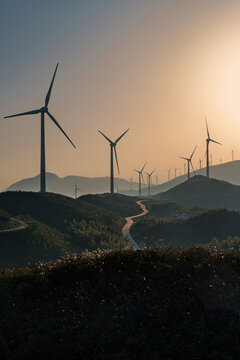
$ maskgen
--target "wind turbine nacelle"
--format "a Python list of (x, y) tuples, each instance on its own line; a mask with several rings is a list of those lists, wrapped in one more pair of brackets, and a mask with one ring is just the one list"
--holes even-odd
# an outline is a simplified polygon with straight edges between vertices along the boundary
[(46, 111), (47, 113), (48, 109), (47, 107), (43, 107), (39, 110), (41, 110), (41, 112), (45, 113)]

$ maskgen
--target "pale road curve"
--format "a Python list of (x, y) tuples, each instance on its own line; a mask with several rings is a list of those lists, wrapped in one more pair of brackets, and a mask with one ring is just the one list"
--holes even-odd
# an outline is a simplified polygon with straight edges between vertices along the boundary
[(126, 222), (122, 230), (122, 232), (124, 236), (129, 238), (129, 239), (132, 243), (134, 251), (135, 250), (140, 249), (140, 248), (134, 240), (130, 233), (130, 229), (134, 222), (133, 219), (144, 216), (145, 215), (149, 212), (144, 204), (141, 202), (145, 200), (140, 200), (136, 202), (141, 208), (142, 209), (142, 213), (139, 214), (134, 216), (127, 217), (125, 218)]
[(16, 218), (12, 218), (10, 219), (18, 223), (19, 225), (20, 226), (16, 227), (10, 229), (0, 230), (0, 233), (4, 233), (9, 232), (18, 231), (26, 228), (29, 225), (24, 221)]

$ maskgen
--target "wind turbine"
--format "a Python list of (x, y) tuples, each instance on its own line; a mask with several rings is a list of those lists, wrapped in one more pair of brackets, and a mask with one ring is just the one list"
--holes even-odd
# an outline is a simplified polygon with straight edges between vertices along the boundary
[(206, 118), (205, 118), (207, 134), (206, 143), (206, 175), (208, 179), (209, 177), (209, 146), (210, 142), (211, 142), (221, 145), (220, 143), (210, 138), (210, 136), (207, 122)]
[(196, 145), (195, 147), (190, 157), (191, 158), (181, 157), (180, 158), (185, 160), (187, 161), (188, 171), (188, 180), (190, 177), (190, 166), (191, 164), (193, 171), (194, 169), (192, 162), (192, 158), (197, 147)]
[(77, 196), (77, 191), (85, 192), (81, 189), (79, 187), (78, 189), (76, 178), (75, 176), (75, 188), (74, 195), (76, 200)]
[(202, 167), (202, 161), (203, 160), (199, 159), (199, 169), (203, 168)]
[[(113, 194), (114, 192), (114, 176), (113, 159), (115, 153), (115, 158), (118, 170), (118, 174), (120, 174), (118, 161), (116, 147), (117, 144), (120, 140), (129, 130), (128, 128), (115, 142), (111, 141), (108, 137), (99, 130), (98, 130), (101, 135), (110, 143), (110, 193)], [(114, 155), (113, 153), (114, 150)]]
[(171, 168), (167, 170), (168, 174), (168, 181), (170, 181), (171, 173)]
[(179, 168), (174, 168), (175, 174), (175, 179), (177, 176), (177, 170), (179, 170)]
[(132, 184), (133, 180), (133, 176), (128, 180), (132, 183), (131, 184), (130, 190), (132, 191), (133, 189)]
[(141, 181), (143, 177), (142, 173), (146, 165), (146, 163), (145, 163), (141, 170), (138, 170), (134, 169), (139, 175), (139, 196), (141, 196)]
[(151, 177), (154, 172), (156, 169), (154, 169), (150, 174), (145, 171), (144, 170), (145, 173), (148, 177), (148, 196), (150, 196), (151, 188)]
[(56, 73), (58, 68), (58, 64), (57, 64), (53, 75), (51, 83), (45, 98), (45, 103), (43, 107), (42, 108), (30, 111), (4, 117), (5, 118), (17, 117), (19, 116), (28, 115), (41, 114), (41, 157), (40, 172), (41, 176), (40, 183), (40, 189), (41, 193), (47, 192), (46, 191), (46, 176), (45, 155), (45, 114), (47, 114), (50, 118), (61, 131), (73, 146), (75, 148), (76, 148), (72, 141), (70, 139), (59, 124), (55, 118), (51, 114), (48, 110), (48, 106)]

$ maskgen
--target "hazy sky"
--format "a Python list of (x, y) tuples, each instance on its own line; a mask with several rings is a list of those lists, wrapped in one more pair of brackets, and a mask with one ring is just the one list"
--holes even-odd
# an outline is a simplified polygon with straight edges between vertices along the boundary
[(114, 140), (129, 127), (131, 131), (119, 142), (118, 149), (121, 177), (131, 178), (134, 168), (140, 168), (146, 160), (149, 171), (156, 167), (160, 182), (167, 179), (167, 167), (183, 167), (183, 161), (178, 156), (189, 156), (196, 144), (197, 148), (194, 164), (198, 165), (199, 158), (203, 159), (205, 150), (205, 128), (204, 119), (207, 115), (211, 137), (224, 144), (211, 146), (214, 164), (221, 158), (223, 162), (231, 160), (231, 150), (235, 149), (235, 158), (240, 160), (240, 1), (235, 0), (34, 0), (0, 0), (0, 42), (1, 46), (0, 91), (1, 138), (0, 145), (0, 190), (16, 181), (39, 173), (40, 159), (40, 115), (3, 120), (3, 116), (42, 107), (56, 63), (60, 63), (49, 106), (50, 110), (76, 145), (77, 151), (73, 148), (50, 120), (46, 120), (46, 170), (60, 175), (109, 176), (109, 145), (97, 131), (98, 128)]

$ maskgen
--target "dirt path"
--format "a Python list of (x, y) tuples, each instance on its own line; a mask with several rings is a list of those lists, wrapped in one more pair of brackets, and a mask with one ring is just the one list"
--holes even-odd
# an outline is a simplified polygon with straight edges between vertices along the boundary
[(25, 221), (15, 218), (11, 218), (12, 221), (14, 221), (20, 225), (16, 227), (10, 229), (0, 230), (0, 233), (4, 233), (9, 232), (18, 231), (26, 228), (28, 225)]
[(145, 205), (145, 204), (142, 203), (143, 200), (141, 200), (137, 201), (137, 203), (141, 208), (142, 209), (142, 213), (139, 214), (134, 216), (128, 217), (125, 218), (126, 222), (122, 230), (122, 232), (124, 236), (129, 238), (132, 243), (133, 247), (134, 250), (139, 249), (141, 249), (140, 248), (134, 240), (130, 233), (130, 229), (134, 222), (133, 219), (144, 216), (145, 215), (149, 212), (148, 211)]

